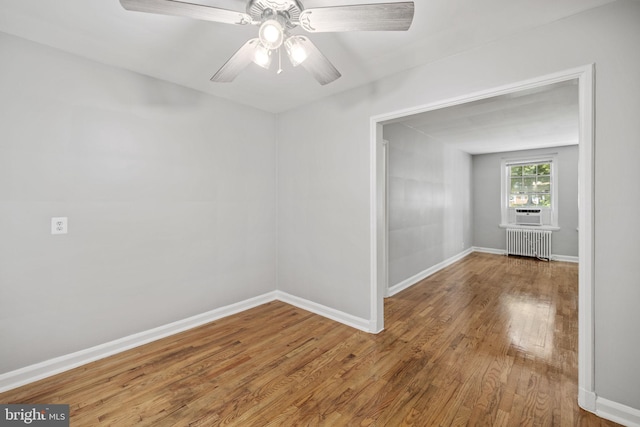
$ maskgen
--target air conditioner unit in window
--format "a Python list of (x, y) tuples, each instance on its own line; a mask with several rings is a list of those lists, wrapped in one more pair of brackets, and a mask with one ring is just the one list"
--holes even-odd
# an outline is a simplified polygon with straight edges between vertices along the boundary
[(518, 225), (533, 225), (537, 226), (542, 225), (541, 209), (521, 208), (516, 208), (515, 213), (515, 223)]

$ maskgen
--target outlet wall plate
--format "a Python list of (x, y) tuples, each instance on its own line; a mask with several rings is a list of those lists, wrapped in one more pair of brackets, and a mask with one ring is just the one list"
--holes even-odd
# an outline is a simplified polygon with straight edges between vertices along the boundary
[(51, 234), (55, 235), (60, 234), (67, 234), (68, 230), (68, 218), (66, 217), (53, 217), (51, 220)]

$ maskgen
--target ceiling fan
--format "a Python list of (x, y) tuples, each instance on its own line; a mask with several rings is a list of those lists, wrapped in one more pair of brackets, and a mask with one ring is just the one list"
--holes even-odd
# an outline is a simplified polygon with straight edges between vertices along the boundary
[(180, 16), (235, 25), (259, 25), (258, 37), (248, 40), (210, 79), (215, 82), (232, 82), (242, 70), (252, 62), (266, 69), (270, 68), (273, 58), (277, 55), (279, 63), (278, 73), (282, 72), (281, 61), (281, 47), (284, 46), (287, 56), (294, 67), (301, 65), (322, 85), (330, 83), (342, 75), (333, 65), (305, 35), (291, 34), (292, 29), (300, 27), (308, 32), (385, 31), (407, 31), (411, 25), (414, 13), (414, 1), (388, 3), (362, 4), (304, 9), (300, 0), (249, 0), (245, 12), (241, 12), (175, 0), (119, 0), (125, 10)]

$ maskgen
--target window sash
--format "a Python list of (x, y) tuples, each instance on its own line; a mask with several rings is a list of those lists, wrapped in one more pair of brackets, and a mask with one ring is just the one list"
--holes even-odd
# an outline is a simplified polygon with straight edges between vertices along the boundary
[[(552, 161), (545, 159), (536, 159), (536, 160), (512, 162), (508, 162), (504, 165), (507, 169), (506, 177), (507, 179), (507, 193), (508, 199), (506, 202), (508, 208), (528, 207), (553, 208), (552, 185)], [(514, 168), (520, 168), (515, 175), (513, 174)], [(543, 165), (549, 165), (548, 168), (539, 167)], [(539, 173), (541, 168), (543, 173)]]
[[(502, 158), (502, 171), (501, 208), (502, 214), (501, 224), (508, 225), (513, 221), (515, 208), (535, 208), (548, 212), (548, 222), (544, 225), (557, 226), (558, 217), (557, 206), (557, 153), (549, 153), (541, 156), (537, 156), (514, 158)], [(536, 166), (533, 170), (525, 171), (521, 169), (512, 175), (512, 168), (531, 166)], [(548, 167), (538, 167), (538, 165), (548, 165)]]

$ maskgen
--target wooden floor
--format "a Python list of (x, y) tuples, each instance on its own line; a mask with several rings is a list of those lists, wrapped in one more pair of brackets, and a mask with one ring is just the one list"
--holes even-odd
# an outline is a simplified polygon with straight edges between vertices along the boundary
[(616, 426), (577, 407), (577, 265), (481, 254), (473, 254), (385, 302), (386, 330), (377, 335), (367, 334), (280, 302), (274, 302), (175, 336), (143, 346), (0, 395), (0, 403), (70, 403), (71, 426), (115, 425), (186, 426), (232, 425), (237, 426), (283, 425), (288, 426), (451, 426), (455, 425), (520, 426)]

